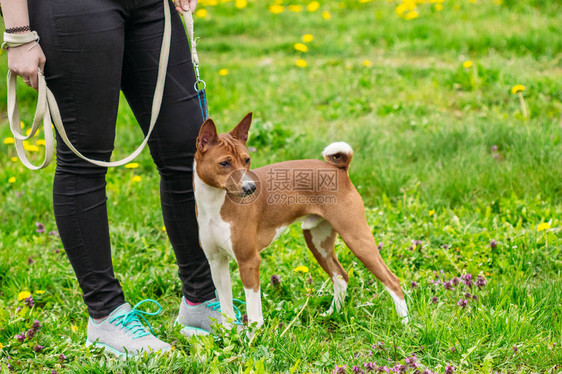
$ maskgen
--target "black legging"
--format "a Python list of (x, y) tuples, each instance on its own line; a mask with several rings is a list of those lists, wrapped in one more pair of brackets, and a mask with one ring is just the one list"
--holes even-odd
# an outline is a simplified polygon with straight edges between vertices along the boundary
[[(115, 128), (120, 90), (124, 93), (144, 133), (148, 130), (163, 31), (163, 0), (28, 0), (32, 30), (38, 31), (47, 61), (45, 68), (47, 83), (57, 100), (69, 139), (86, 157), (109, 161), (114, 146)], [(192, 184), (192, 169), (196, 135), (203, 121), (193, 84), (195, 80), (188, 44), (181, 20), (170, 0), (172, 12), (172, 42), (161, 111), (148, 144), (161, 178), (160, 187), (162, 211), (167, 232), (175, 252), (184, 294), (189, 301), (201, 302), (214, 297), (214, 288), (208, 263), (199, 245)], [(57, 135), (57, 163), (53, 191), (54, 210), (59, 233), (84, 295), (90, 317), (103, 318), (124, 301), (122, 289), (113, 272), (106, 203), (106, 168), (95, 166), (75, 156)]]

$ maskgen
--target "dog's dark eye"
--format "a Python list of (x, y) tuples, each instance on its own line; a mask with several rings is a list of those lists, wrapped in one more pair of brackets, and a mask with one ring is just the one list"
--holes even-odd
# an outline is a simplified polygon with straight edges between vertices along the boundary
[(246, 164), (249, 164), (250, 162), (250, 158), (246, 158), (245, 161)]
[(230, 166), (230, 162), (228, 161), (223, 161), (219, 163), (220, 165), (224, 167), (228, 167)]

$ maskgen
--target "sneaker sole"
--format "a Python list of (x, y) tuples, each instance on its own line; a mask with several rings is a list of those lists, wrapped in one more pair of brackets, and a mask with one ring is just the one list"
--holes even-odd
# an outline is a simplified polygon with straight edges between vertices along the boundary
[(110, 346), (103, 343), (95, 342), (91, 342), (87, 339), (85, 345), (87, 347), (91, 347), (91, 346), (95, 347), (104, 348), (107, 352), (112, 354), (120, 358), (121, 359), (126, 359), (127, 355), (126, 353), (122, 352), (121, 352)]
[(174, 324), (176, 325), (180, 325), (184, 326), (180, 331), (181, 334), (187, 337), (207, 335), (211, 334), (209, 331), (199, 328), (191, 326), (184, 325), (180, 322), (178, 318), (177, 317)]
[[(128, 357), (132, 358), (140, 356), (138, 355), (140, 354), (136, 354), (121, 352), (110, 346), (106, 344), (97, 342), (92, 342), (88, 340), (86, 340), (85, 346), (87, 347), (91, 347), (91, 346), (99, 348), (103, 348), (109, 353), (116, 356), (120, 359), (124, 360)], [(152, 354), (157, 353), (163, 353), (171, 350), (169, 349), (165, 350), (160, 350), (153, 352), (154, 351), (148, 352)], [(145, 352), (143, 351), (142, 350), (141, 354)]]

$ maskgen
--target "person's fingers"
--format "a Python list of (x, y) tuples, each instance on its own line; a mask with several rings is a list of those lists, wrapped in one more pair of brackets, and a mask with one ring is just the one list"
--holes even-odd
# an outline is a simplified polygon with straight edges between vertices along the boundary
[(36, 90), (38, 89), (38, 76), (37, 71), (35, 74), (29, 77), (29, 83), (25, 83), (29, 86), (32, 87)]
[(197, 0), (188, 0), (189, 2), (189, 7), (192, 13), (194, 13), (196, 9), (197, 4)]

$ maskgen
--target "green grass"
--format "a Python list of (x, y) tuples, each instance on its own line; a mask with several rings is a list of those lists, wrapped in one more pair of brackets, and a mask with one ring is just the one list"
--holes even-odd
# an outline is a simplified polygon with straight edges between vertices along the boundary
[[(434, 4), (418, 4), (419, 18), (407, 21), (396, 16), (397, 1), (322, 1), (317, 12), (299, 12), (269, 13), (271, 2), (250, 1), (247, 8), (237, 9), (233, 1), (207, 7), (208, 17), (195, 19), (202, 76), (207, 81), (210, 112), (224, 132), (251, 110), (256, 113), (250, 139), (255, 167), (288, 159), (319, 158), (321, 150), (332, 141), (344, 140), (356, 150), (349, 174), (366, 202), (369, 223), (388, 266), (401, 278), (413, 319), (408, 327), (401, 326), (389, 296), (341, 242), (337, 243), (338, 258), (351, 275), (347, 298), (341, 314), (322, 318), (331, 301), (331, 285), (305, 246), (299, 227), (295, 225), (263, 254), (261, 277), (265, 325), (253, 339), (224, 332), (217, 338), (185, 340), (172, 325), (181, 293), (173, 251), (163, 230), (157, 190), (159, 178), (147, 151), (138, 158), (139, 169), (111, 169), (108, 174), (108, 203), (115, 270), (130, 303), (153, 297), (163, 305), (164, 313), (150, 319), (158, 336), (174, 344), (174, 355), (119, 361), (84, 347), (87, 315), (75, 277), (58, 238), (52, 210), (51, 189), (54, 165), (38, 172), (27, 171), (15, 157), (13, 145), (0, 146), (0, 372), (110, 372), (114, 373), (253, 372), (330, 372), (336, 364), (352, 366), (374, 361), (393, 368), (415, 353), (422, 369), (443, 373), (448, 364), (455, 366), (455, 372), (554, 373), (562, 372), (562, 253), (562, 88), (562, 39), (559, 35), (559, 1), (445, 1), (440, 12)], [(125, 103), (119, 113), (115, 158), (131, 153), (143, 136)], [(436, 276), (447, 280), (467, 273), (485, 276), (488, 285), (470, 290), (460, 283), (453, 291), (432, 283)], [(30, 124), (35, 98), (33, 91), (21, 88), (20, 95), (24, 122)], [(20, 344), (14, 336), (30, 328), (35, 318), (43, 325), (34, 338)], [(293, 46), (306, 32), (315, 35), (307, 53), (297, 52)], [(520, 83), (530, 115), (523, 118), (518, 97), (509, 90)], [(17, 298), (21, 291), (30, 291), (35, 302), (32, 310)], [(243, 289), (233, 263), (234, 297), (243, 298)], [(479, 296), (463, 309), (456, 304), (466, 292)], [(5, 116), (0, 117), (0, 140), (11, 136)], [(268, 280), (275, 274), (282, 276), (280, 287), (272, 286)], [(0, 71), (7, 72), (6, 52), (0, 56)], [(298, 265), (309, 266), (308, 275), (292, 271)], [(307, 59), (306, 69), (295, 66), (297, 58)], [(4, 113), (6, 90), (1, 89), (0, 104)], [(36, 233), (36, 221), (45, 225), (45, 233)], [(550, 229), (538, 231), (539, 224), (549, 222)], [(467, 59), (474, 63), (469, 70), (461, 66)], [(331, 20), (322, 19), (322, 11), (330, 11)], [(38, 354), (32, 349), (35, 345), (45, 346)], [(217, 75), (220, 69), (229, 69), (226, 76)]]

